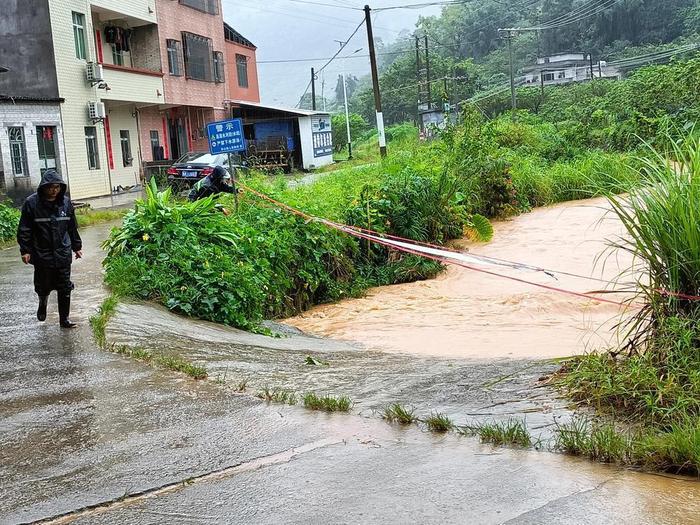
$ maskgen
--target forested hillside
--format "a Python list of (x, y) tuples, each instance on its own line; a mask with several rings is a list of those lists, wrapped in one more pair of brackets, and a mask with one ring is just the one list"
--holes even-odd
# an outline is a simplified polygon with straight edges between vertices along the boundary
[[(386, 122), (393, 123), (414, 119), (417, 111), (418, 85), (416, 66), (415, 37), (428, 37), (433, 100), (440, 100), (446, 94), (452, 103), (467, 99), (476, 93), (507, 81), (508, 65), (507, 45), (498, 35), (498, 29), (512, 27), (545, 29), (521, 32), (513, 41), (515, 71), (535, 62), (537, 57), (564, 52), (590, 53), (594, 60), (610, 60), (647, 55), (660, 50), (675, 50), (679, 46), (696, 42), (700, 24), (700, 0), (467, 0), (458, 4), (444, 7), (440, 16), (421, 18), (414, 30), (390, 44), (380, 45), (378, 50), (381, 60), (381, 83)], [(352, 97), (352, 108), (371, 122), (374, 114), (373, 101), (369, 78), (361, 80)], [(654, 57), (656, 62), (669, 60), (671, 56)], [(642, 64), (631, 62), (629, 70)]]

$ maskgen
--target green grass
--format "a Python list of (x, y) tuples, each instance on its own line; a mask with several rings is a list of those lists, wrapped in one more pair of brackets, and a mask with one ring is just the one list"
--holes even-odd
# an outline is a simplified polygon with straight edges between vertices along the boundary
[(149, 350), (142, 348), (136, 348), (120, 345), (113, 345), (109, 350), (124, 356), (173, 371), (182, 373), (196, 380), (202, 380), (208, 378), (208, 373), (206, 368), (190, 363), (179, 357), (169, 356), (159, 353), (155, 353)]
[(266, 387), (255, 395), (255, 396), (268, 402), (279, 403), (291, 405), (295, 405), (297, 402), (297, 396), (292, 392), (284, 389), (276, 388), (273, 389)]
[(430, 416), (423, 421), (429, 431), (437, 433), (446, 433), (454, 429), (455, 425), (450, 418), (446, 415), (442, 413), (438, 412), (433, 412)]
[(698, 295), (700, 290), (700, 139), (692, 134), (677, 142), (668, 137), (669, 151), (657, 151), (649, 148), (646, 156), (639, 159), (640, 177), (648, 182), (647, 186), (631, 189), (628, 196), (609, 196), (614, 211), (627, 233), (612, 244), (611, 250), (628, 252), (645, 271), (638, 279), (638, 292), (634, 300), (644, 306), (622, 325), (628, 342), (622, 347), (605, 353), (593, 353), (572, 359), (562, 368), (558, 385), (572, 398), (615, 420), (621, 420), (632, 430), (620, 433), (610, 424), (598, 424), (577, 420), (559, 427), (557, 447), (567, 452), (597, 459), (657, 469), (698, 473), (700, 451), (700, 301), (679, 298), (676, 294)]
[(524, 421), (520, 420), (510, 419), (505, 422), (489, 422), (459, 427), (458, 431), (464, 435), (472, 435), (479, 436), (480, 440), (485, 443), (490, 443), (497, 446), (515, 446), (527, 448), (537, 445), (537, 441), (533, 439)]
[(76, 217), (79, 227), (85, 227), (114, 221), (121, 220), (130, 209), (117, 209), (95, 210), (88, 208), (81, 208), (76, 211)]
[(351, 408), (353, 403), (349, 397), (345, 396), (333, 397), (335, 396), (319, 396), (314, 393), (307, 393), (303, 398), (303, 404), (306, 409), (330, 412), (348, 412)]
[(383, 419), (391, 423), (396, 422), (406, 426), (418, 421), (414, 408), (405, 407), (397, 403), (395, 403), (385, 407), (382, 415)]
[(154, 362), (158, 365), (170, 370), (183, 373), (194, 379), (200, 380), (208, 378), (208, 373), (205, 367), (193, 364), (181, 358), (172, 356), (168, 356), (161, 354), (154, 354)]
[(118, 304), (118, 300), (113, 294), (104, 300), (97, 313), (90, 318), (89, 321), (92, 328), (95, 340), (100, 348), (104, 348), (106, 344), (106, 336), (105, 331), (108, 322), (115, 312)]

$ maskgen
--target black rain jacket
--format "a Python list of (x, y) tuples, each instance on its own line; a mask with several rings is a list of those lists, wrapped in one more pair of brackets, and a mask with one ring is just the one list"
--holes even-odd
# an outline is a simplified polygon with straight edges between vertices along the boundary
[[(17, 239), (22, 255), (31, 254), (30, 263), (36, 267), (55, 268), (69, 267), (72, 263), (72, 253), (82, 249), (82, 242), (78, 232), (74, 209), (71, 201), (66, 194), (67, 186), (59, 174), (54, 170), (47, 170), (44, 174), (36, 192), (27, 198), (21, 210), (21, 217), (17, 235)], [(43, 196), (42, 188), (50, 184), (59, 184), (63, 187), (56, 200), (52, 202), (46, 200)]]
[(230, 185), (226, 183), (223, 179), (215, 178), (211, 175), (209, 175), (196, 183), (193, 187), (188, 196), (190, 201), (196, 201), (220, 193), (227, 193), (231, 194), (235, 193), (235, 189)]

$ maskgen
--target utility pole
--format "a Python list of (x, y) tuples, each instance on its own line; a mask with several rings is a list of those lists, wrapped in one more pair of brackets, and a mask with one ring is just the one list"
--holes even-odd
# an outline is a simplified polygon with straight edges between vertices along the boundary
[(507, 29), (498, 29), (498, 34), (504, 36), (508, 43), (509, 61), (511, 96), (512, 114), (512, 118), (515, 119), (515, 112), (517, 109), (517, 104), (514, 74), (514, 68), (512, 44), (513, 39), (517, 36), (519, 30), (515, 28), (511, 28)]
[(544, 96), (545, 90), (544, 77), (545, 69), (542, 69), (540, 72), (541, 93), (542, 96)]
[(371, 70), (374, 94), (376, 115), (380, 152), (381, 156), (385, 157), (387, 153), (385, 132), (381, 101), (381, 95), (379, 87), (379, 82), (375, 49), (371, 18), (371, 10), (368, 4), (364, 6), (365, 15), (365, 20), (368, 40)]
[(315, 83), (316, 77), (314, 68), (312, 66), (311, 71), (311, 77), (312, 99), (312, 110), (316, 111), (316, 98)]
[(346, 129), (348, 149), (348, 160), (352, 160), (352, 152), (351, 133), (349, 117), (349, 107), (348, 105), (347, 94), (346, 75), (347, 74), (343, 73), (343, 89), (345, 109), (346, 125)]
[(428, 36), (426, 35), (424, 36), (425, 48), (426, 74), (427, 81), (428, 107), (429, 110), (432, 110), (432, 96), (431, 83), (430, 64), (429, 53), (428, 40)]
[[(349, 118), (349, 108), (347, 96), (347, 86), (346, 73), (342, 72), (343, 89), (344, 103), (346, 123), (346, 130), (348, 150), (348, 160), (353, 159), (352, 155), (351, 132)], [(335, 41), (339, 43), (341, 50), (344, 48), (342, 47), (348, 43), (344, 41), (337, 40)], [(358, 52), (358, 50), (354, 52)]]
[(591, 80), (592, 82), (594, 79), (594, 75), (593, 62), (592, 53), (589, 53), (590, 72)]
[(420, 44), (419, 37), (417, 36), (415, 37), (416, 57), (416, 74), (418, 93), (418, 106), (420, 106), (422, 101), (422, 90), (421, 83), (422, 85), (421, 71), (420, 48)]

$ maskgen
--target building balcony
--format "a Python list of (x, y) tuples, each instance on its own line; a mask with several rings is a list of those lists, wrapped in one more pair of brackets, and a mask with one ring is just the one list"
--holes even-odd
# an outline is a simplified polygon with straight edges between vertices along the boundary
[(103, 68), (105, 89), (100, 91), (102, 100), (110, 100), (149, 104), (164, 104), (163, 73), (145, 69), (120, 66), (104, 63)]
[(117, 2), (113, 0), (90, 0), (92, 14), (102, 22), (113, 21), (117, 21), (129, 27), (133, 28), (148, 24), (156, 24), (155, 0), (120, 0)]

